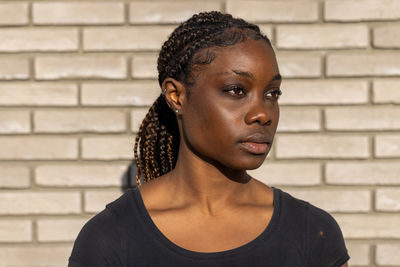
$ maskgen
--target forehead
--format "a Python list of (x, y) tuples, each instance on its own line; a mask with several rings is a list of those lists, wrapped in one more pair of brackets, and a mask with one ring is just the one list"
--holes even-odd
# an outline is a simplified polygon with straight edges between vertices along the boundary
[(213, 60), (208, 64), (202, 65), (199, 69), (199, 76), (205, 76), (210, 78), (218, 73), (226, 71), (230, 72), (233, 69), (240, 69), (252, 73), (256, 76), (270, 76), (272, 77), (279, 74), (278, 66), (275, 55), (271, 47), (263, 40), (246, 39), (246, 40), (231, 46), (221, 47), (212, 47), (205, 51), (202, 51), (202, 55), (209, 57), (211, 53)]

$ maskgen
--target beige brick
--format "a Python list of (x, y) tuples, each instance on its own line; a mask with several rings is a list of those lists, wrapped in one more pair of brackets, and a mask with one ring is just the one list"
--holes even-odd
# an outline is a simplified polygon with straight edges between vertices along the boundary
[(27, 3), (19, 2), (14, 3), (10, 2), (7, 3), (5, 2), (1, 3), (0, 4), (0, 25), (23, 25), (28, 23), (28, 5)]
[(348, 263), (350, 267), (351, 266), (368, 266), (370, 261), (369, 260), (369, 245), (367, 244), (351, 242), (346, 242), (346, 246), (348, 250), (348, 253), (351, 257)]
[(28, 111), (1, 111), (0, 114), (0, 133), (29, 133), (30, 131), (30, 115)]
[(36, 57), (35, 64), (36, 78), (39, 79), (51, 80), (69, 78), (90, 78), (113, 79), (121, 79), (126, 78), (127, 68), (126, 59), (121, 56), (81, 56), (76, 55), (72, 56), (68, 56), (46, 57)]
[(5, 58), (0, 58), (0, 79), (5, 80), (11, 80), (20, 79), (18, 80), (28, 79), (30, 75), (29, 74), (29, 62), (28, 58), (11, 57), (7, 57)]
[(388, 107), (380, 106), (373, 107), (334, 107), (325, 109), (326, 123), (326, 128), (330, 130), (340, 130), (344, 131), (359, 130), (400, 130), (400, 108), (387, 106)]
[(62, 219), (56, 218), (58, 219), (40, 219), (37, 221), (38, 241), (43, 242), (66, 241), (74, 241), (82, 227), (86, 223), (87, 219)]
[(398, 243), (378, 243), (376, 246), (376, 251), (375, 255), (377, 265), (394, 266), (399, 266), (400, 264), (400, 255), (399, 250), (400, 252), (400, 243), (396, 242)]
[[(373, 33), (373, 43), (375, 47), (388, 48), (400, 48), (400, 25), (381, 25), (383, 26), (378, 26), (374, 28)], [(399, 12), (399, 16), (400, 18), (400, 14)]]
[(142, 82), (126, 83), (87, 83), (82, 85), (81, 99), (83, 105), (119, 106), (151, 106), (161, 92), (161, 90), (157, 82), (153, 81), (140, 81)]
[(328, 162), (325, 170), (327, 183), (336, 184), (366, 184), (375, 185), (400, 184), (400, 165), (396, 162)]
[(63, 137), (44, 137), (24, 136), (22, 137), (0, 137), (0, 148), (0, 159), (21, 159), (26, 160), (49, 159), (76, 159), (78, 155), (78, 143), (75, 138)]
[(94, 165), (90, 164), (80, 165), (70, 165), (48, 165), (38, 166), (35, 171), (35, 183), (41, 186), (49, 186), (70, 187), (79, 186), (90, 187), (94, 186), (98, 187), (111, 186), (120, 186), (122, 178), (128, 166), (124, 165)]
[(149, 110), (149, 108), (145, 107), (147, 108), (136, 108), (131, 111), (131, 130), (136, 133), (137, 133), (139, 129), (142, 122)]
[(97, 213), (103, 210), (107, 204), (115, 200), (120, 197), (123, 193), (119, 190), (93, 190), (91, 191), (86, 191), (84, 195), (85, 205), (85, 212), (93, 213)]
[(30, 186), (29, 168), (25, 167), (26, 166), (12, 165), (6, 165), (4, 166), (0, 166), (0, 188), (26, 188)]
[(375, 152), (375, 156), (378, 157), (399, 157), (400, 155), (400, 135), (380, 135), (375, 137), (375, 148), (374, 146)]
[(99, 110), (54, 110), (50, 112), (48, 110), (44, 111), (36, 111), (34, 114), (34, 118), (35, 132), (40, 132), (53, 133), (60, 132), (64, 133), (79, 132), (121, 132), (126, 130), (125, 115), (125, 111)]
[(400, 104), (400, 81), (398, 80), (394, 80), (388, 79), (390, 80), (377, 80), (373, 82), (373, 102), (376, 103), (385, 103)]
[(324, 12), (325, 10), (324, 16), (327, 21), (358, 21), (379, 20), (383, 20), (400, 19), (400, 3), (395, 0), (329, 0), (325, 2)]
[(4, 267), (34, 267), (32, 266), (39, 267), (49, 266), (54, 267), (65, 267), (67, 263), (67, 260), (71, 253), (72, 248), (72, 244), (66, 245), (40, 245), (36, 244), (33, 246), (13, 246), (1, 247), (0, 252), (0, 261)]
[(400, 190), (399, 188), (395, 189), (387, 188), (376, 189), (375, 205), (377, 210), (386, 211), (400, 211)]
[(194, 14), (201, 12), (214, 10), (221, 11), (221, 3), (217, 1), (212, 2), (210, 1), (188, 2), (180, 1), (136, 1), (130, 3), (129, 19), (131, 23), (178, 23), (186, 20)]
[(286, 192), (297, 198), (307, 201), (314, 205), (323, 209), (329, 212), (366, 212), (371, 210), (370, 204), (371, 200), (371, 195), (369, 190), (350, 189), (352, 190), (326, 188), (326, 189), (319, 188), (317, 189), (286, 189)]
[(273, 29), (271, 25), (269, 24), (257, 24), (259, 27), (261, 32), (268, 37), (268, 39), (272, 42), (274, 41), (273, 36)]
[(32, 225), (30, 220), (22, 220), (6, 219), (2, 219), (4, 220), (0, 220), (0, 242), (28, 242), (32, 240)]
[(320, 56), (311, 54), (306, 55), (286, 54), (277, 53), (277, 59), (281, 75), (285, 78), (292, 78), (301, 77), (306, 78), (321, 77), (321, 60)]
[(327, 55), (327, 76), (349, 76), (351, 77), (356, 76), (387, 76), (400, 75), (400, 53), (378, 52), (370, 53), (352, 52), (354, 53), (333, 54)]
[(124, 21), (124, 3), (120, 2), (107, 2), (93, 1), (71, 2), (53, 2), (49, 1), (47, 2), (33, 3), (33, 12), (32, 10), (33, 22), (36, 24), (122, 24)]
[(338, 136), (316, 135), (287, 135), (281, 134), (277, 137), (276, 150), (276, 156), (279, 158), (367, 158), (369, 155), (368, 138), (365, 136), (352, 136), (344, 135)]
[(133, 153), (134, 141), (135, 141), (133, 136), (108, 136), (106, 137), (87, 137), (82, 139), (82, 157), (85, 159), (108, 159), (106, 160), (115, 159), (133, 159)]
[(390, 215), (380, 214), (348, 214), (346, 215), (336, 215), (334, 216), (340, 226), (342, 231), (345, 238), (400, 238), (400, 228), (398, 227), (400, 224), (400, 216), (394, 214)]
[(303, 109), (288, 107), (284, 107), (280, 109), (280, 115), (278, 127), (277, 132), (290, 132), (313, 131), (319, 131), (321, 127), (320, 124), (320, 113), (319, 109), (313, 108), (301, 108)]
[(168, 36), (173, 30), (175, 28), (168, 26), (137, 26), (133, 28), (117, 28), (113, 27), (103, 28), (89, 28), (84, 30), (84, 36), (83, 45), (85, 50), (90, 51), (96, 51), (100, 50), (111, 51), (150, 50), (159, 50), (166, 39), (167, 40)]
[(78, 49), (78, 31), (75, 29), (33, 28), (11, 28), (7, 29), (0, 29), (0, 51), (5, 52), (37, 51), (72, 51)]
[(139, 55), (134, 55), (131, 62), (131, 74), (133, 78), (156, 78), (158, 77), (157, 64), (157, 55), (155, 54), (137, 54)]
[(277, 33), (277, 47), (284, 49), (308, 49), (351, 48), (364, 48), (369, 45), (368, 28), (366, 25), (311, 25), (307, 26), (278, 26), (276, 31)]
[(36, 214), (75, 214), (81, 212), (81, 203), (80, 192), (41, 191), (39, 192), (24, 191), (26, 192), (18, 191), (2, 191), (0, 194), (0, 214), (9, 215)]
[(61, 105), (70, 106), (77, 105), (78, 101), (78, 93), (77, 86), (73, 84), (37, 83), (0, 83), (0, 105), (6, 106), (25, 105), (39, 106), (44, 105), (49, 106), (56, 106)]
[(318, 3), (314, 1), (292, 1), (288, 2), (284, 1), (246, 1), (242, 0), (240, 1), (228, 0), (226, 4), (226, 12), (249, 21), (258, 22), (315, 22), (318, 18)]
[(251, 176), (264, 183), (268, 185), (294, 185), (299, 186), (312, 185), (316, 185), (320, 184), (321, 178), (321, 168), (319, 164), (315, 163), (271, 163), (267, 161), (257, 169), (248, 171)]
[(279, 104), (300, 105), (310, 105), (317, 104), (321, 105), (334, 104), (363, 104), (368, 102), (368, 84), (366, 81), (348, 80), (340, 80), (336, 81), (326, 80), (290, 80), (288, 81), (283, 81), (281, 88), (283, 93), (279, 100)]

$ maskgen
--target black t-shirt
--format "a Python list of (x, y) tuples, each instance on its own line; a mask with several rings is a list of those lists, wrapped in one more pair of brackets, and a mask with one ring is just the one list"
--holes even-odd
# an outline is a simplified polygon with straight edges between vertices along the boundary
[(109, 267), (182, 266), (224, 266), (229, 267), (242, 266), (256, 267), (260, 266), (277, 267), (338, 267), (345, 263), (349, 258), (340, 228), (331, 215), (324, 211), (302, 200), (297, 199), (277, 188), (273, 187), (274, 197), (274, 210), (270, 222), (264, 231), (256, 238), (248, 243), (234, 249), (213, 253), (191, 251), (178, 246), (165, 237), (153, 222), (143, 202), (138, 188), (130, 189), (115, 201), (108, 204), (105, 209), (87, 222), (80, 232), (75, 242), (69, 261), (69, 267)]

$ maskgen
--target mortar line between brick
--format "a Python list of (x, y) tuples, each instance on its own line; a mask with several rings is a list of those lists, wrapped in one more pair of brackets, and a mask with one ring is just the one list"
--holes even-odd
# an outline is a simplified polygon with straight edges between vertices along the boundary
[(129, 135), (133, 135), (132, 131), (131, 127), (132, 129), (131, 120), (131, 110), (128, 108), (125, 113), (126, 129), (126, 133)]
[(32, 27), (33, 25), (33, 4), (34, 3), (30, 2), (28, 4), (28, 11), (27, 9), (28, 15), (27, 13), (28, 19), (28, 26)]
[(324, 3), (322, 2), (317, 2), (318, 8), (318, 21), (317, 19), (318, 24), (324, 24)]
[(368, 41), (369, 47), (367, 47), (367, 50), (372, 50), (370, 49), (374, 50), (375, 48), (373, 40), (374, 40), (374, 28), (372, 27), (368, 27), (371, 26), (367, 24), (368, 28)]
[(369, 138), (368, 142), (370, 147), (369, 148), (370, 157), (368, 157), (372, 160), (376, 159), (375, 158), (374, 146), (374, 142), (375, 134), (371, 134), (373, 135), (369, 135), (368, 138)]
[(80, 215), (84, 215), (85, 213), (85, 201), (84, 192), (85, 192), (84, 190), (80, 190), (80, 207), (81, 211)]
[(34, 219), (32, 221), (32, 243), (37, 244), (38, 242), (38, 230), (37, 221), (38, 220)]
[(132, 65), (134, 55), (132, 53), (131, 55), (127, 55), (126, 59), (127, 69), (126, 78), (127, 76), (126, 80), (129, 81), (130, 81), (134, 80), (133, 75), (132, 68), (133, 70), (133, 63)]
[(225, 13), (226, 13), (227, 7), (227, 1), (223, 1), (221, 2), (220, 3), (221, 7), (220, 7), (222, 12)]
[(130, 3), (128, 2), (124, 2), (123, 5), (124, 20), (124, 24), (122, 24), (127, 26), (129, 25), (129, 21), (130, 9), (129, 10)]
[(369, 257), (370, 265), (371, 263), (373, 267), (377, 266), (376, 265), (376, 243), (372, 244), (369, 248)]
[(320, 131), (317, 133), (325, 133), (327, 132), (326, 125), (326, 108), (324, 107), (323, 106), (320, 110)]
[(28, 80), (32, 82), (35, 80), (35, 74), (34, 61), (35, 61), (34, 57), (29, 57), (28, 60), (28, 70), (29, 76)]
[(83, 52), (83, 27), (79, 26), (78, 29), (78, 48), (77, 53), (79, 54), (83, 54), (84, 50)]
[(372, 212), (378, 212), (378, 211), (376, 207), (376, 190), (373, 188), (372, 187), (370, 194), (371, 192), (371, 199), (370, 203)]
[(367, 93), (368, 97), (367, 103), (370, 105), (374, 105), (373, 100), (373, 79), (371, 78), (372, 79), (368, 79), (367, 81), (368, 95)]

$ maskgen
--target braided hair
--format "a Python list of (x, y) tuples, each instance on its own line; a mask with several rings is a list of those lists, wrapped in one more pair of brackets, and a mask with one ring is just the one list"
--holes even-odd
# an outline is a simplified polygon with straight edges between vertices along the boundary
[[(158, 74), (158, 80), (161, 87), (165, 78), (173, 78), (183, 83), (187, 87), (188, 99), (190, 94), (190, 88), (195, 82), (192, 76), (195, 66), (210, 64), (217, 55), (206, 48), (231, 46), (243, 41), (248, 37), (257, 40), (262, 39), (272, 47), (269, 39), (261, 33), (258, 26), (247, 22), (239, 18), (234, 18), (229, 14), (224, 14), (216, 11), (197, 13), (178, 26), (171, 34), (160, 50), (157, 64)], [(158, 177), (170, 171), (175, 167), (180, 143), (180, 135), (176, 116), (167, 104), (164, 95), (160, 94), (149, 110), (141, 124), (135, 140), (134, 155), (137, 167), (136, 182), (139, 187), (141, 184), (140, 178), (142, 174), (146, 182)]]

